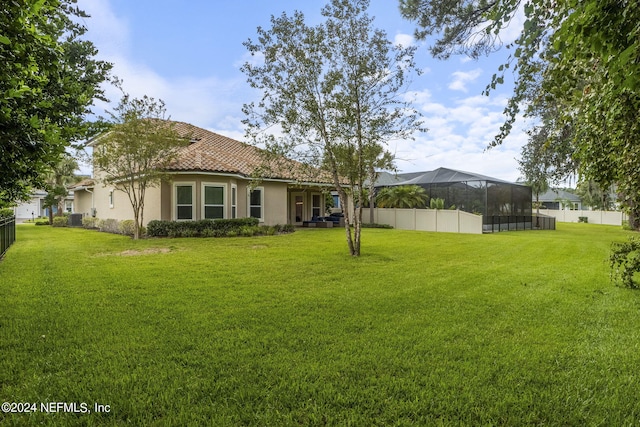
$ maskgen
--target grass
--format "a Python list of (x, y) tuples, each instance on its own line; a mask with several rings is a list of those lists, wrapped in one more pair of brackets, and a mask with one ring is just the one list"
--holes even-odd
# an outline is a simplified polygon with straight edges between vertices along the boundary
[(152, 239), (140, 241), (92, 231), (19, 225), (18, 240), (0, 263), (0, 402), (71, 402), (110, 405), (109, 413), (1, 414), (0, 425), (352, 425), (356, 426), (431, 425), (631, 425), (639, 423), (640, 293), (611, 285), (607, 261), (611, 241), (624, 241), (629, 233), (616, 227), (560, 223), (557, 231), (515, 232), (486, 235), (439, 234), (396, 230), (364, 229), (362, 258), (348, 258), (343, 229), (307, 230), (275, 237), (211, 239)]

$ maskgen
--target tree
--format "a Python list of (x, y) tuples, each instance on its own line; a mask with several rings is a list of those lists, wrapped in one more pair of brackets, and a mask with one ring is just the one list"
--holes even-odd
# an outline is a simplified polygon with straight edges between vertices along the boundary
[(576, 189), (576, 194), (580, 197), (582, 204), (596, 210), (609, 210), (613, 207), (612, 193), (611, 192), (601, 188), (594, 180), (584, 180), (579, 182)]
[(103, 92), (99, 85), (107, 79), (112, 64), (94, 59), (97, 52), (92, 42), (81, 39), (87, 29), (75, 20), (89, 17), (74, 5), (76, 0), (18, 0), (4, 3), (0, 15), (0, 56), (3, 66), (0, 71), (0, 137), (2, 143), (0, 147), (0, 201), (11, 202), (28, 197), (31, 188), (44, 188), (47, 174), (64, 155), (66, 148), (74, 141), (85, 138), (88, 126), (83, 119), (95, 98), (103, 99)]
[(131, 99), (128, 95), (124, 95), (115, 111), (111, 114), (111, 129), (106, 133), (98, 137), (92, 144), (94, 148), (93, 157), (96, 169), (96, 177), (104, 183), (111, 185), (128, 196), (134, 215), (134, 240), (139, 238), (143, 219), (146, 189), (159, 185), (167, 177), (166, 168), (178, 155), (179, 148), (188, 144), (190, 139), (181, 138), (174, 129), (172, 122), (165, 119), (166, 109), (163, 101), (145, 96), (141, 99)]
[(385, 187), (380, 191), (376, 199), (377, 206), (384, 208), (424, 208), (429, 197), (426, 193), (425, 189), (417, 185), (405, 185), (401, 186)]
[(536, 199), (536, 213), (539, 215), (540, 204), (539, 199), (540, 194), (545, 193), (549, 188), (549, 184), (551, 177), (549, 155), (550, 151), (546, 149), (544, 142), (547, 138), (546, 132), (545, 128), (538, 128), (529, 132), (529, 142), (522, 147), (521, 157), (518, 161), (520, 170), (524, 177), (525, 182), (532, 190), (532, 192)]
[(62, 215), (64, 210), (63, 202), (68, 193), (67, 185), (73, 182), (74, 178), (74, 173), (78, 168), (78, 164), (76, 160), (68, 154), (65, 154), (59, 161), (48, 175), (46, 181), (45, 188), (47, 192), (44, 201), (46, 207), (48, 207), (49, 215), (49, 223), (53, 225), (53, 207), (56, 206), (58, 215)]
[[(583, 179), (595, 180), (603, 189), (615, 183), (624, 197), (624, 202), (629, 210), (630, 226), (636, 230), (640, 225), (640, 147), (637, 143), (640, 131), (640, 9), (635, 1), (621, 0), (567, 0), (552, 2), (548, 0), (442, 1), (420, 0), (400, 0), (403, 16), (418, 22), (417, 36), (440, 35), (431, 49), (434, 55), (445, 58), (454, 53), (464, 53), (474, 56), (490, 52), (499, 46), (499, 31), (509, 25), (519, 7), (523, 9), (526, 18), (519, 38), (510, 46), (513, 50), (507, 62), (500, 66), (487, 90), (504, 81), (504, 74), (510, 67), (517, 76), (514, 92), (505, 110), (507, 118), (493, 144), (500, 144), (509, 133), (522, 102), (527, 101), (526, 113), (535, 114), (539, 104), (557, 106), (558, 116), (552, 121), (548, 115), (543, 121), (550, 135), (557, 135), (569, 126), (573, 130), (571, 155)], [(539, 87), (535, 97), (530, 97), (532, 86)]]
[[(387, 153), (386, 144), (389, 139), (410, 137), (413, 132), (421, 129), (418, 113), (402, 100), (400, 91), (404, 86), (410, 72), (416, 69), (413, 61), (414, 47), (391, 46), (385, 33), (372, 27), (373, 19), (366, 14), (369, 0), (333, 0), (321, 10), (325, 21), (315, 26), (306, 25), (302, 12), (271, 18), (271, 29), (258, 28), (258, 41), (248, 40), (245, 45), (254, 57), (265, 58), (260, 64), (247, 62), (242, 68), (251, 86), (264, 92), (261, 101), (244, 106), (247, 137), (256, 144), (263, 144), (269, 152), (290, 157), (329, 175), (343, 205), (346, 209), (349, 194), (362, 201), (361, 194), (368, 174)], [(345, 232), (350, 254), (359, 257), (362, 214), (362, 204), (352, 204), (352, 212), (345, 212)], [(282, 132), (277, 135), (264, 131), (274, 126)]]

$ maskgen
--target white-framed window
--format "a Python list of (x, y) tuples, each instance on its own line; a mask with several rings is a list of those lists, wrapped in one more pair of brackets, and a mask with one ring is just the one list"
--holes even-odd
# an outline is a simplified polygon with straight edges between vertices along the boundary
[(179, 221), (182, 220), (195, 220), (195, 211), (194, 207), (195, 201), (195, 197), (194, 190), (195, 184), (185, 182), (183, 183), (174, 183), (174, 219)]
[(262, 223), (264, 220), (264, 187), (257, 187), (248, 193), (248, 216), (251, 217), (258, 218)]
[(321, 216), (321, 195), (319, 194), (312, 194), (312, 218), (316, 218)]
[(234, 183), (231, 186), (231, 218), (237, 218), (237, 187)]
[(226, 184), (220, 183), (202, 183), (202, 219), (222, 219), (226, 217), (225, 206), (226, 188)]
[(112, 208), (114, 208), (114, 190), (110, 190), (108, 194), (109, 207)]

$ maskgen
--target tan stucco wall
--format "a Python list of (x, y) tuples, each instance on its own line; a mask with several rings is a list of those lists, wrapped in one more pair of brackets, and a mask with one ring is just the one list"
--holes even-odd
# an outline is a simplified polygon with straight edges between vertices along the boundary
[[(203, 217), (202, 211), (203, 199), (202, 188), (204, 183), (225, 184), (225, 218), (231, 218), (231, 189), (234, 184), (237, 188), (236, 213), (237, 218), (249, 217), (248, 202), (248, 194), (250, 182), (247, 180), (225, 176), (190, 174), (180, 174), (174, 176), (170, 184), (162, 188), (162, 219), (175, 220), (175, 185), (182, 183), (194, 184), (195, 188), (194, 206), (196, 207), (194, 212), (196, 221)], [(265, 182), (258, 183), (256, 187), (264, 188), (263, 224), (268, 225), (287, 224), (287, 205), (288, 201), (287, 190), (287, 184), (283, 182)]]
[[(236, 218), (249, 217), (248, 200), (248, 194), (250, 181), (232, 176), (196, 174), (175, 174), (169, 182), (163, 182), (160, 186), (147, 189), (143, 226), (152, 220), (160, 219), (165, 220), (176, 220), (175, 195), (175, 185), (186, 184), (194, 185), (194, 219), (198, 220), (203, 218), (203, 184), (209, 183), (225, 185), (225, 218), (232, 218), (231, 191), (233, 185), (237, 187)], [(118, 220), (133, 219), (133, 212), (127, 196), (124, 192), (117, 190), (112, 186), (106, 186), (98, 181), (94, 189), (94, 198), (93, 203), (89, 197), (85, 200), (84, 195), (76, 199), (76, 206), (90, 214), (92, 203), (96, 210), (96, 216), (101, 219), (113, 218)], [(285, 224), (289, 223), (290, 209), (290, 195), (287, 182), (274, 182), (264, 181), (255, 186), (264, 189), (263, 210), (263, 219), (261, 223), (266, 225)], [(321, 194), (319, 189), (308, 189), (304, 191), (305, 197), (305, 220), (310, 219), (312, 204), (312, 194)], [(109, 193), (113, 189), (113, 207), (109, 203)], [(321, 197), (322, 209), (324, 209), (324, 198)], [(99, 174), (95, 179), (99, 180)]]
[(86, 190), (75, 190), (74, 193), (74, 213), (81, 213), (85, 217), (91, 216), (92, 200), (93, 194)]
[[(134, 218), (133, 211), (130, 201), (126, 193), (117, 189), (113, 186), (106, 186), (99, 182), (94, 186), (94, 206), (96, 210), (96, 217), (100, 219), (115, 219), (120, 221)], [(150, 221), (160, 219), (160, 195), (161, 191), (159, 187), (153, 187), (146, 190), (145, 204), (143, 222), (144, 226)], [(109, 202), (109, 192), (113, 190), (113, 205), (111, 206)]]

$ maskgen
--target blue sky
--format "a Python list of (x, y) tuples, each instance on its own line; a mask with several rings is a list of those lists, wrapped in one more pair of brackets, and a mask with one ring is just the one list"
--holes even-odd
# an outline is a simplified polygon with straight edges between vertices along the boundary
[[(311, 24), (319, 22), (324, 0), (270, 0), (188, 0), (78, 0), (78, 6), (92, 16), (84, 22), (89, 30), (87, 36), (99, 49), (99, 58), (114, 62), (114, 74), (123, 79), (125, 91), (136, 97), (147, 95), (164, 100), (171, 119), (183, 121), (244, 141), (242, 105), (259, 98), (259, 94), (249, 87), (239, 67), (249, 58), (243, 42), (250, 38), (255, 38), (257, 26), (269, 27), (270, 16), (301, 10)], [(512, 87), (508, 84), (486, 97), (481, 94), (506, 53), (500, 51), (494, 56), (474, 61), (464, 57), (453, 57), (446, 62), (430, 58), (426, 44), (412, 39), (413, 24), (401, 18), (396, 0), (372, 0), (368, 13), (375, 18), (374, 25), (386, 31), (389, 39), (397, 43), (418, 45), (417, 65), (425, 71), (421, 76), (414, 77), (409, 89), (414, 100), (414, 107), (421, 111), (429, 131), (418, 135), (412, 140), (394, 142), (389, 148), (396, 154), (399, 172), (411, 172), (446, 167), (480, 173), (498, 178), (515, 181), (520, 175), (516, 160), (526, 139), (524, 128), (528, 125), (521, 119), (503, 146), (486, 151), (486, 147), (503, 123), (502, 111)], [(504, 42), (511, 41), (517, 36), (517, 21), (501, 35)], [(116, 104), (121, 94), (109, 87), (106, 94)], [(109, 106), (99, 103), (98, 110)]]

